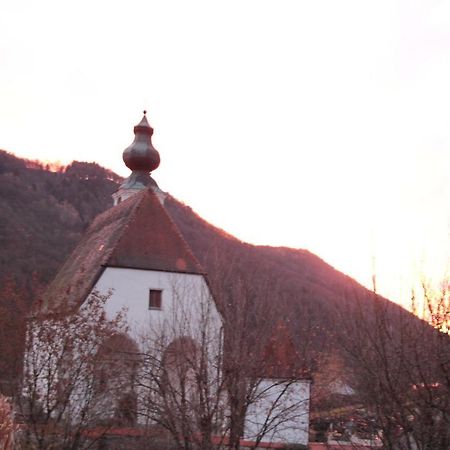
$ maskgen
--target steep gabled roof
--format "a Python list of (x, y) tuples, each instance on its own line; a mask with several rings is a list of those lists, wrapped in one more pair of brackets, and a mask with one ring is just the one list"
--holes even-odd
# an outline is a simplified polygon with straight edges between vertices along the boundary
[(81, 304), (91, 291), (105, 267), (115, 267), (199, 274), (205, 273), (151, 188), (133, 196), (96, 217), (77, 246), (64, 264), (47, 290), (44, 297), (44, 305), (51, 308), (58, 305), (73, 306)]

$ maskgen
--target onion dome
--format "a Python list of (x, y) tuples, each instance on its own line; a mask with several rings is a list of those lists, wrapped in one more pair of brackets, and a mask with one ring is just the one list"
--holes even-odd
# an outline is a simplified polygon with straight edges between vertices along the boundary
[(157, 184), (150, 174), (154, 170), (160, 165), (160, 157), (158, 152), (153, 146), (151, 139), (153, 134), (153, 130), (148, 121), (146, 115), (146, 111), (144, 111), (144, 115), (141, 121), (134, 128), (135, 139), (132, 144), (123, 151), (123, 160), (128, 168), (132, 171), (129, 177), (125, 179), (118, 190), (113, 194), (114, 206), (131, 196), (148, 187), (152, 188), (163, 201), (164, 194), (159, 188)]
[(133, 171), (138, 171), (151, 172), (159, 166), (160, 162), (160, 157), (158, 151), (154, 148), (151, 140), (153, 132), (153, 129), (150, 125), (146, 117), (146, 111), (144, 111), (144, 115), (140, 123), (134, 127), (135, 138), (132, 144), (123, 151), (123, 159), (127, 167)]

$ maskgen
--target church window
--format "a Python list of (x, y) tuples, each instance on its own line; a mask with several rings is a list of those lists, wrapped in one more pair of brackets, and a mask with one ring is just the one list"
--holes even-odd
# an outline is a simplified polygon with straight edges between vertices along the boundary
[(149, 309), (156, 309), (161, 310), (162, 308), (162, 290), (160, 290), (150, 289), (149, 298)]

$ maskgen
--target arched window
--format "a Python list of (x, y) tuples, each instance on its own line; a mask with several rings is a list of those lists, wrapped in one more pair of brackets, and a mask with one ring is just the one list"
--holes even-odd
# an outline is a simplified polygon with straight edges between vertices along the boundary
[(191, 403), (195, 402), (197, 389), (196, 384), (198, 380), (199, 350), (194, 341), (188, 337), (181, 337), (173, 341), (166, 349), (163, 356), (163, 380), (167, 396), (177, 402), (181, 400), (185, 402)]
[(96, 393), (102, 399), (101, 404), (105, 412), (105, 419), (109, 424), (129, 426), (136, 424), (137, 407), (136, 384), (136, 378), (140, 363), (138, 347), (134, 341), (128, 336), (124, 334), (119, 334), (111, 337), (101, 345), (97, 352), (94, 386)]

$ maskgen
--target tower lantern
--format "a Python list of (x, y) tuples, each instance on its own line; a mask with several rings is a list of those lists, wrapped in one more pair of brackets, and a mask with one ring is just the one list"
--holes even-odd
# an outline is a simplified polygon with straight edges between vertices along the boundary
[(132, 172), (130, 176), (124, 181), (118, 190), (113, 194), (114, 204), (115, 205), (128, 198), (134, 194), (150, 186), (154, 189), (162, 201), (162, 192), (155, 181), (151, 176), (152, 172), (159, 167), (160, 161), (160, 157), (158, 152), (154, 147), (152, 143), (153, 128), (150, 125), (146, 116), (147, 111), (144, 110), (144, 114), (141, 121), (134, 127), (135, 138), (131, 145), (126, 148), (123, 152), (123, 160), (125, 164)]

